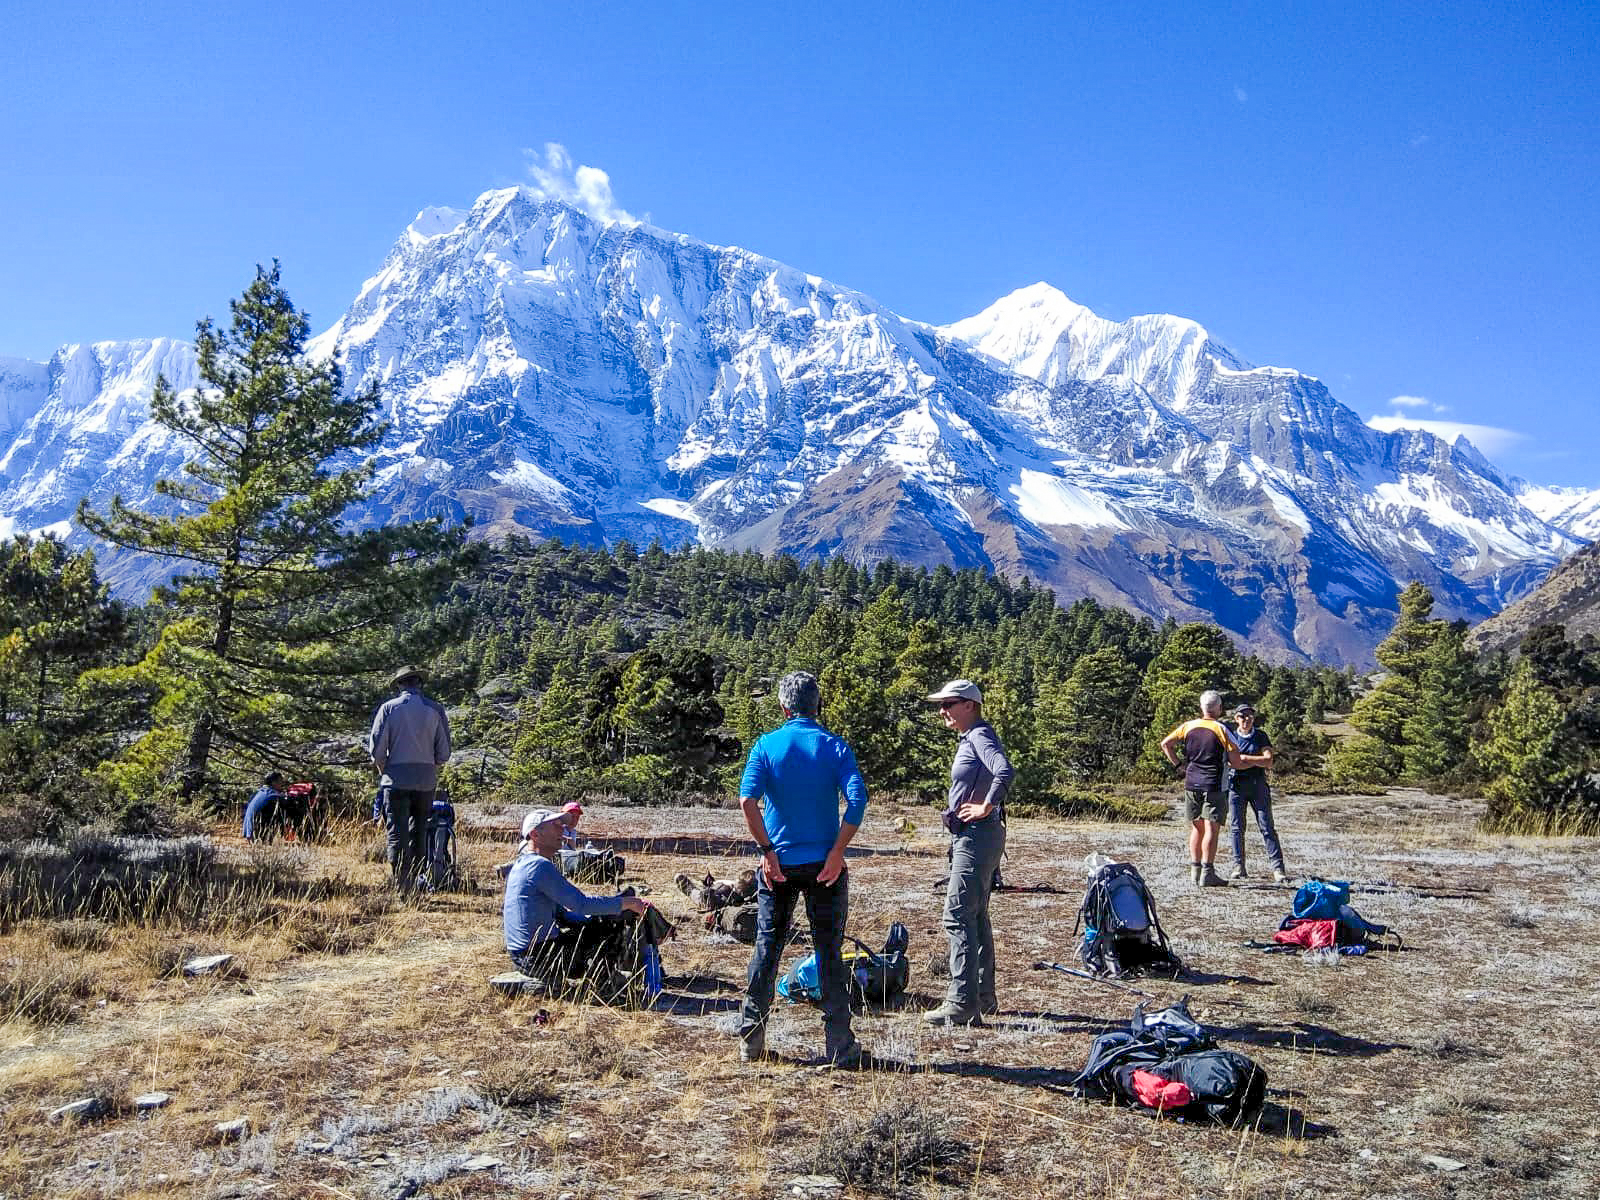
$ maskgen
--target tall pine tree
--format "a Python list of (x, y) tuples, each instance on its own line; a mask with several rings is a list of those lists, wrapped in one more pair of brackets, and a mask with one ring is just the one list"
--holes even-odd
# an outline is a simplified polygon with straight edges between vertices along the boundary
[(113, 770), (117, 783), (133, 791), (175, 782), (182, 797), (194, 797), (219, 774), (235, 778), (264, 766), (310, 765), (319, 757), (314, 745), (331, 733), (359, 728), (379, 693), (380, 673), (434, 648), (456, 632), (424, 612), (471, 560), (463, 527), (447, 528), (437, 519), (359, 532), (345, 527), (346, 512), (365, 497), (374, 467), (361, 457), (381, 439), (376, 388), (346, 395), (338, 365), (312, 362), (304, 354), (309, 325), (283, 289), (276, 262), (231, 303), (231, 322), (220, 330), (208, 319), (199, 322), (196, 342), (201, 388), (181, 395), (158, 378), (151, 417), (194, 447), (182, 478), (158, 481), (159, 508), (139, 512), (115, 497), (106, 515), (81, 504), (77, 518), (93, 535), (126, 550), (169, 558), (181, 572), (157, 592), (157, 602), (171, 617), (152, 650), (138, 665), (104, 672), (106, 681), (144, 684), (158, 692), (154, 727)]

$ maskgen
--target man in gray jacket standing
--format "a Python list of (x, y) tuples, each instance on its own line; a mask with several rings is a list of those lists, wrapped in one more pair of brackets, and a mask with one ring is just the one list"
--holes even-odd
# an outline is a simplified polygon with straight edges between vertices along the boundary
[(390, 681), (399, 693), (377, 708), (371, 732), (371, 757), (381, 773), (380, 786), (388, 789), (388, 855), (399, 891), (403, 894), (413, 891), (426, 858), (426, 829), (438, 780), (438, 768), (448, 761), (451, 752), (448, 721), (444, 708), (421, 691), (424, 678), (422, 670), (408, 665), (397, 671)]

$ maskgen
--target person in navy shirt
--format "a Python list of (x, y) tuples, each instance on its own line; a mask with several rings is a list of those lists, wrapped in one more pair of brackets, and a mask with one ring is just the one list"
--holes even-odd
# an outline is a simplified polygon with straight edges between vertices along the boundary
[(1254, 707), (1246, 703), (1236, 707), (1237, 727), (1231, 732), (1243, 765), (1233, 770), (1228, 789), (1230, 832), (1235, 865), (1233, 879), (1247, 879), (1244, 845), (1245, 809), (1253, 812), (1276, 881), (1286, 883), (1289, 879), (1272, 812), (1270, 786), (1265, 772), (1273, 763), (1272, 743), (1265, 730), (1257, 725)]
[(272, 771), (265, 777), (262, 787), (256, 791), (247, 803), (243, 816), (242, 835), (247, 840), (255, 840), (263, 834), (263, 824), (274, 815), (278, 805), (284, 800), (286, 780), (280, 772)]
[[(785, 675), (778, 683), (778, 699), (786, 720), (781, 727), (758, 738), (750, 753), (740, 787), (741, 807), (762, 859), (757, 876), (758, 926), (740, 1021), (740, 1060), (748, 1062), (764, 1059), (766, 1021), (773, 1001), (778, 970), (797, 900), (804, 896), (817, 961), (828, 1061), (841, 1066), (858, 1065), (863, 1053), (852, 1032), (847, 975), (841, 953), (848, 911), (848, 875), (844, 852), (862, 821), (868, 799), (866, 786), (849, 745), (818, 722), (822, 698), (816, 677), (802, 670)], [(846, 799), (842, 820), (838, 806), (841, 794)]]

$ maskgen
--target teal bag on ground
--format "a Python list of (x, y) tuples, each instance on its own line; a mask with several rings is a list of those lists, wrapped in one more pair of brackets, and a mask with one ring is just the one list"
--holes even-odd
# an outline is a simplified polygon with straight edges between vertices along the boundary
[(1348, 882), (1311, 879), (1301, 885), (1296, 893), (1291, 906), (1292, 917), (1303, 919), (1339, 919), (1341, 908), (1349, 904), (1350, 886)]
[(814, 952), (798, 962), (778, 981), (777, 992), (787, 1001), (820, 1003), (821, 995), (817, 956)]

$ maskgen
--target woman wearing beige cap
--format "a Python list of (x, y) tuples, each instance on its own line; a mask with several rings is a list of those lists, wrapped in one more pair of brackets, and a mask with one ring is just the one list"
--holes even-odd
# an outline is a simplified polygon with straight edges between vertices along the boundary
[(943, 920), (950, 942), (950, 983), (944, 1003), (924, 1016), (933, 1025), (982, 1025), (982, 1015), (998, 1012), (993, 936), (989, 915), (990, 893), (1006, 840), (1004, 799), (1014, 771), (992, 726), (982, 718), (982, 691), (970, 680), (956, 679), (927, 697), (938, 704), (945, 724), (961, 736), (951, 770), (951, 784), (943, 822), (952, 835), (951, 864)]

